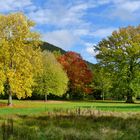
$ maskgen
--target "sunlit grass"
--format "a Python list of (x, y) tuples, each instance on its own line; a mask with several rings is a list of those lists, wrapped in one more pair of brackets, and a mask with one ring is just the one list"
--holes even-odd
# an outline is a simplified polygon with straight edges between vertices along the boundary
[(6, 106), (7, 101), (5, 100), (0, 100), (0, 104), (5, 104), (5, 106), (2, 106), (0, 109), (0, 115), (13, 114), (23, 114), (21, 115), (28, 114), (41, 113), (49, 111), (52, 111), (56, 109), (74, 109), (81, 108), (86, 109), (90, 108), (92, 110), (110, 111), (125, 112), (136, 112), (140, 111), (140, 105), (138, 101), (136, 104), (126, 104), (125, 102), (107, 101), (88, 101), (90, 102), (82, 101), (50, 101), (46, 102), (42, 101), (32, 101), (14, 100), (13, 103), (13, 107), (10, 107)]

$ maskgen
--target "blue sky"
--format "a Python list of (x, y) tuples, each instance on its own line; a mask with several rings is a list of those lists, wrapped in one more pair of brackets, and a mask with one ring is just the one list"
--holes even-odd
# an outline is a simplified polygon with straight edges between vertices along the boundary
[(24, 12), (28, 17), (36, 22), (35, 30), (42, 34), (42, 40), (46, 41), (64, 49), (68, 51), (68, 50), (75, 51), (81, 54), (83, 58), (93, 63), (97, 63), (94, 57), (96, 54), (93, 47), (96, 44), (101, 40), (111, 34), (112, 31), (116, 30), (121, 27), (125, 27), (129, 25), (138, 25), (140, 22), (140, 0), (0, 0), (0, 13), (8, 13), (20, 11)]

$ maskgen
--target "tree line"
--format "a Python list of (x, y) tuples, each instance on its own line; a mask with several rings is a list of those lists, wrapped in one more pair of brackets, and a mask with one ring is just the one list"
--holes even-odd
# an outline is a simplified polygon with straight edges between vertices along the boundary
[(62, 54), (59, 52), (51, 52), (44, 50), (43, 52), (40, 48), (41, 42), (39, 34), (33, 30), (35, 23), (27, 18), (23, 13), (13, 13), (15, 14), (0, 15), (0, 91), (4, 96), (7, 95), (8, 97), (8, 105), (12, 105), (12, 97), (15, 96), (19, 99), (24, 98), (30, 97), (34, 94), (45, 96), (45, 100), (47, 100), (47, 95), (51, 94), (55, 95), (60, 96), (65, 99), (82, 99), (86, 98), (91, 99), (108, 99), (106, 98), (122, 99), (126, 98), (126, 102), (133, 103), (133, 97), (137, 97), (140, 92), (140, 26), (135, 27), (131, 26), (114, 31), (111, 36), (109, 36), (101, 41), (94, 47), (97, 52), (96, 56), (98, 63), (94, 64), (92, 68), (87, 65), (87, 64), (79, 54), (74, 52), (69, 52)]

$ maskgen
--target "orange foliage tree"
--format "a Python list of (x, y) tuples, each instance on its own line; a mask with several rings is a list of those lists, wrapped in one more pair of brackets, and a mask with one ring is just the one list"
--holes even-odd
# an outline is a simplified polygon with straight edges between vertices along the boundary
[(92, 81), (93, 77), (93, 75), (91, 71), (88, 67), (86, 63), (82, 58), (80, 55), (80, 54), (70, 51), (70, 52), (65, 53), (67, 54), (61, 55), (58, 59), (58, 60), (63, 66), (65, 71), (66, 71), (69, 78), (69, 94), (71, 98), (75, 98), (80, 96), (81, 98), (83, 95), (83, 93), (90, 93), (91, 91), (91, 87), (90, 89), (89, 85)]

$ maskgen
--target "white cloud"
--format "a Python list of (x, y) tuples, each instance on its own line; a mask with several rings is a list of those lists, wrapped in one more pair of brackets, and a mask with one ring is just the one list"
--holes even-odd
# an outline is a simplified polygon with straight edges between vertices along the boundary
[(26, 7), (32, 6), (32, 4), (31, 0), (1, 0), (0, 3), (0, 12), (4, 12), (15, 11), (19, 10), (17, 11), (22, 11), (24, 7), (25, 8), (28, 8)]
[(91, 35), (91, 33), (89, 29), (76, 29), (72, 32), (74, 32), (74, 34), (78, 36), (82, 36)]
[(111, 35), (111, 33), (115, 30), (117, 30), (117, 28), (113, 27), (109, 27), (107, 28), (103, 28), (99, 29), (94, 32), (93, 31), (93, 36), (96, 37), (100, 38), (104, 38), (110, 35)]
[(41, 9), (34, 12), (35, 11), (33, 11), (28, 14), (29, 17), (33, 20), (39, 24), (47, 24), (51, 22), (51, 19), (48, 19), (48, 17), (52, 17), (53, 19), (53, 15), (51, 15), (52, 13), (47, 10)]
[(132, 20), (137, 20), (140, 15), (139, 11), (140, 7), (140, 1), (138, 0), (132, 0), (134, 1), (130, 0), (112, 0), (112, 6), (110, 3), (110, 7), (112, 8), (108, 8), (108, 13), (106, 13), (109, 18), (114, 18), (118, 17), (119, 19), (127, 21)]
[(67, 2), (67, 1), (60, 0), (59, 2), (57, 1), (52, 1), (46, 2), (46, 6), (36, 9), (38, 10), (33, 11), (28, 14), (30, 18), (31, 18), (37, 22), (37, 23), (42, 24), (46, 24), (55, 26), (59, 28), (84, 28), (88, 26), (89, 26), (90, 22), (84, 20), (83, 18), (87, 13), (88, 15), (87, 11), (89, 8), (93, 8), (97, 6), (96, 5), (94, 2), (88, 1), (81, 1), (79, 0), (75, 1), (71, 1)]
[(117, 19), (125, 21), (139, 20), (140, 16), (140, 11), (139, 13), (140, 5), (140, 0), (95, 0), (96, 2), (95, 1), (97, 7), (104, 5), (105, 8), (101, 10), (103, 12), (96, 13), (94, 13), (98, 15), (97, 16), (105, 17), (111, 19), (119, 20)]
[(43, 36), (43, 40), (53, 44), (62, 48), (66, 50), (67, 50), (75, 44), (77, 44), (75, 43), (79, 40), (78, 36), (73, 35), (71, 31), (67, 30), (57, 30), (55, 31), (49, 32), (44, 34)]
[(85, 49), (87, 53), (88, 53), (92, 56), (95, 56), (99, 53), (93, 49), (95, 49), (94, 46), (95, 45), (97, 44), (87, 43), (85, 43), (86, 47), (86, 49)]
[(122, 9), (130, 12), (134, 12), (140, 9), (140, 1), (128, 1), (125, 3), (121, 3), (119, 9)]
[(112, 0), (97, 0), (98, 5), (102, 5), (110, 3)]
[(94, 45), (96, 45), (96, 44), (88, 42), (84, 42), (83, 45), (86, 46), (82, 48), (80, 52), (81, 56), (82, 54), (83, 59), (87, 60), (92, 63), (97, 63), (95, 56), (99, 53), (94, 50)]
[(84, 36), (90, 36), (94, 38), (102, 38), (106, 37), (111, 34), (115, 29), (116, 31), (116, 28), (112, 28), (114, 27), (110, 28), (105, 28), (99, 29), (93, 32), (87, 29), (74, 29), (76, 30), (72, 29), (73, 30), (67, 29), (63, 29), (51, 31), (43, 34), (42, 38), (43, 40), (53, 44), (66, 50), (70, 49), (72, 47), (77, 44), (81, 44), (79, 45), (84, 46), (86, 47), (86, 52), (95, 56), (98, 53), (91, 49), (92, 46), (96, 44), (90, 43), (89, 43), (81, 38)]

